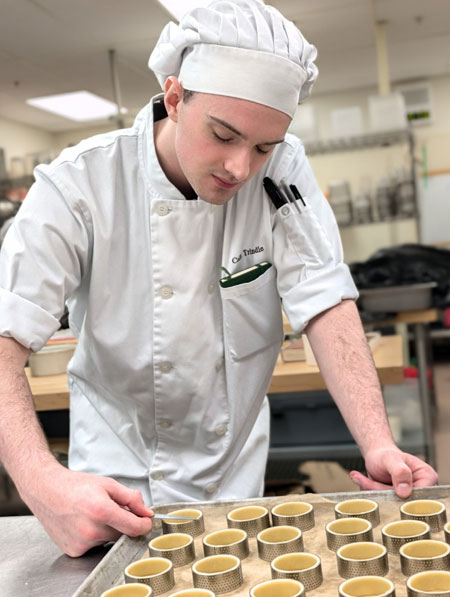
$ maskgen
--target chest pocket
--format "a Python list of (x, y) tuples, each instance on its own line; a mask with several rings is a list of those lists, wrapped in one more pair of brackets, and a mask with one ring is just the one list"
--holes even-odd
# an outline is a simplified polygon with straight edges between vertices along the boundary
[(281, 345), (283, 337), (283, 326), (281, 310), (281, 303), (276, 284), (276, 269), (272, 266), (262, 275), (252, 282), (227, 288), (220, 288), (223, 308), (225, 338), (225, 342), (231, 356), (234, 360), (238, 360), (263, 350), (267, 347), (277, 343)]

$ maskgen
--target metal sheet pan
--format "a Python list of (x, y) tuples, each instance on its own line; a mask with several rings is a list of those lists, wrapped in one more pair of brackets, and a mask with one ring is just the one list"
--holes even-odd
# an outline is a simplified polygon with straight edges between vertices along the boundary
[(427, 309), (432, 306), (432, 290), (437, 286), (437, 282), (429, 282), (425, 283), (399, 286), (390, 286), (364, 289), (360, 289), (360, 300), (363, 308), (370, 312), (391, 312), (395, 313), (405, 311)]
[[(137, 559), (141, 558), (147, 547), (148, 541), (161, 533), (161, 521), (155, 521), (154, 529), (148, 535), (135, 538), (122, 536), (71, 597), (99, 597), (101, 593), (115, 584), (120, 584), (123, 578), (123, 570), (128, 564)], [(331, 501), (336, 502), (346, 499), (367, 497), (379, 501), (403, 501), (391, 490), (384, 491), (327, 493), (317, 495), (321, 498), (325, 498)], [(258, 503), (268, 506), (277, 504), (282, 496), (240, 500), (226, 500), (214, 502), (196, 502), (195, 506), (202, 509), (228, 505), (232, 507), (236, 505)], [(450, 497), (450, 485), (443, 485), (434, 487), (418, 488), (413, 491), (410, 499), (428, 498), (434, 499)], [(193, 503), (175, 503), (162, 506), (155, 506), (154, 511), (160, 513), (166, 513), (177, 508), (192, 507)]]

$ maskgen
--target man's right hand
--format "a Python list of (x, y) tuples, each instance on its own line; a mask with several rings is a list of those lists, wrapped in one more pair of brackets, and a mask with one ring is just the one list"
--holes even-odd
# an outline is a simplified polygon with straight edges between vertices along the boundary
[(109, 478), (71, 471), (59, 464), (49, 450), (47, 442), (36, 416), (33, 400), (24, 369), (30, 350), (13, 339), (0, 335), (0, 459), (13, 480), (22, 498), (39, 520), (57, 545), (69, 556), (80, 556), (92, 547), (117, 539), (122, 534), (137, 536), (148, 533), (152, 529), (151, 509), (146, 507), (139, 492), (128, 488)]
[(44, 471), (40, 471), (32, 488), (21, 492), (23, 498), (56, 544), (68, 555), (74, 557), (80, 556), (94, 546), (117, 540), (121, 534), (136, 536), (147, 534), (152, 528), (152, 510), (144, 504), (141, 493), (128, 488), (112, 479), (68, 470), (55, 461)]

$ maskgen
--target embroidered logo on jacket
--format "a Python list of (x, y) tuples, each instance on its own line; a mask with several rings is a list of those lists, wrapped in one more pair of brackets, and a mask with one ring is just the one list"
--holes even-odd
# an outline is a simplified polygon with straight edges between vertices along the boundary
[(260, 246), (257, 246), (254, 248), (243, 249), (239, 256), (236, 256), (232, 258), (232, 263), (236, 264), (237, 263), (244, 257), (262, 252), (264, 251), (264, 247)]

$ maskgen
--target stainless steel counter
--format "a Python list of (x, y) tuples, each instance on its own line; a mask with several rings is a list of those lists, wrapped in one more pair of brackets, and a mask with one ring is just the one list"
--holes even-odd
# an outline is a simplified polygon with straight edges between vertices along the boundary
[(37, 519), (32, 516), (19, 516), (15, 517), (0, 517), (0, 596), (5, 597), (66, 597), (71, 596), (107, 552), (107, 548), (99, 548), (91, 551), (86, 555), (80, 558), (70, 558), (62, 553), (60, 549), (52, 542)]

